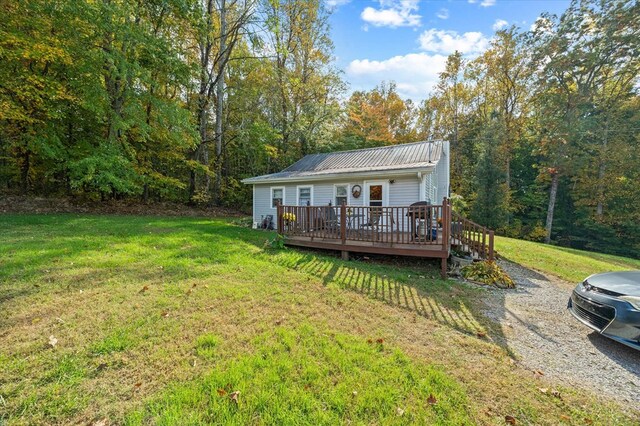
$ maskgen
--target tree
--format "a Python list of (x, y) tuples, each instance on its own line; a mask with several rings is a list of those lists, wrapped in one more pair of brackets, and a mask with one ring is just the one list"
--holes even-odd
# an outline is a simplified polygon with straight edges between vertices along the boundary
[(496, 114), (482, 134), (482, 149), (478, 164), (476, 175), (477, 194), (473, 204), (471, 214), (473, 219), (479, 223), (494, 229), (501, 228), (506, 224), (508, 208), (508, 189), (502, 161), (499, 154), (500, 146), (505, 130), (503, 125)]
[(395, 83), (383, 83), (370, 91), (355, 91), (346, 103), (346, 114), (341, 137), (346, 139), (353, 138), (359, 142), (350, 148), (384, 145), (411, 142), (415, 142), (417, 137), (416, 124), (416, 111), (412, 102), (403, 100), (396, 91)]

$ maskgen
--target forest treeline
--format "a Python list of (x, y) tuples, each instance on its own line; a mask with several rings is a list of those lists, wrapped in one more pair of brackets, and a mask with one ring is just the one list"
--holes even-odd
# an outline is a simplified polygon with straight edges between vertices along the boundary
[(640, 6), (635, 0), (574, 0), (561, 16), (543, 14), (531, 29), (509, 28), (496, 33), (488, 50), (475, 59), (452, 53), (436, 87), (420, 103), (400, 98), (391, 75), (374, 90), (349, 92), (340, 70), (335, 68), (329, 22), (330, 11), (322, 0), (263, 0), (0, 0), (0, 185), (4, 193), (55, 194), (98, 199), (133, 198), (246, 208), (251, 205), (251, 190), (239, 182), (246, 177), (278, 171), (307, 153), (439, 139), (449, 139), (452, 149), (452, 187), (454, 203), (470, 217), (507, 235), (635, 256), (640, 256), (640, 111), (639, 82)]

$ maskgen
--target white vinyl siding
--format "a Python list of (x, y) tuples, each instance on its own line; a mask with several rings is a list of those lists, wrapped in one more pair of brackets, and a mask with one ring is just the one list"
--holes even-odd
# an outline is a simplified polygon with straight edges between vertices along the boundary
[[(294, 182), (281, 185), (254, 184), (254, 202), (253, 221), (260, 223), (268, 214), (273, 216), (274, 225), (277, 225), (276, 214), (276, 208), (272, 206), (272, 188), (283, 188), (283, 205), (302, 205), (299, 201), (299, 188), (312, 187), (311, 196), (311, 205), (318, 206), (336, 205), (336, 185), (348, 185), (348, 205), (355, 206), (363, 206), (366, 198), (364, 180), (331, 179), (326, 181), (315, 181), (311, 184), (300, 182)], [(421, 185), (421, 181), (416, 174), (408, 176), (390, 177), (380, 180), (385, 182), (386, 196), (389, 206), (406, 206), (425, 198), (435, 204), (440, 204), (443, 196), (447, 195), (448, 187), (448, 180), (440, 175), (448, 171), (448, 163), (438, 167), (435, 171), (423, 173), (424, 186)], [(359, 198), (353, 198), (351, 191), (354, 185), (361, 185), (362, 192)], [(425, 192), (421, 194), (421, 188)], [(389, 180), (393, 180), (392, 185)]]
[(425, 193), (424, 196), (424, 200), (429, 202), (432, 204), (439, 204), (438, 195), (438, 186), (437, 184), (438, 180), (438, 176), (435, 171), (425, 175), (424, 189)]
[(420, 200), (420, 181), (417, 176), (410, 176), (395, 178), (393, 184), (388, 184), (386, 188), (388, 192), (388, 206), (408, 206), (411, 204)]

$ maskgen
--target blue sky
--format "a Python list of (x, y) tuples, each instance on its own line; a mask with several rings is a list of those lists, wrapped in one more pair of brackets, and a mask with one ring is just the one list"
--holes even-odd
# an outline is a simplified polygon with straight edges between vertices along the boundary
[(561, 14), (569, 4), (568, 0), (371, 0), (324, 0), (333, 11), (331, 18), (332, 36), (335, 46), (336, 65), (344, 72), (344, 77), (350, 86), (350, 91), (373, 88), (382, 81), (395, 81), (402, 97), (420, 100), (427, 97), (444, 65), (447, 56), (457, 49), (468, 58), (475, 57), (488, 47), (491, 38), (496, 30), (514, 24), (527, 30), (543, 11)]

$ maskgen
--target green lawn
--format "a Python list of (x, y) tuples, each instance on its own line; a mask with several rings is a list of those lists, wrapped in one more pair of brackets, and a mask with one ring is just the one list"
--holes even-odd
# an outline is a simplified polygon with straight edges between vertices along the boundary
[(552, 274), (558, 277), (571, 282), (580, 282), (591, 274), (610, 271), (640, 269), (640, 260), (617, 256), (578, 250), (503, 237), (495, 237), (496, 250), (502, 257), (530, 268), (546, 273)]
[[(539, 378), (515, 364), (504, 347), (494, 343), (493, 326), (474, 308), (476, 300), (489, 295), (484, 289), (438, 279), (437, 262), (409, 261), (401, 263), (340, 260), (332, 255), (294, 250), (264, 249), (264, 241), (271, 235), (238, 226), (224, 219), (57, 215), (0, 215), (0, 424), (91, 424), (102, 421), (112, 424), (505, 424), (505, 415), (516, 417), (518, 424), (637, 424), (640, 417), (623, 407), (596, 399), (593, 395)], [(539, 391), (540, 386), (560, 390), (561, 399)]]

